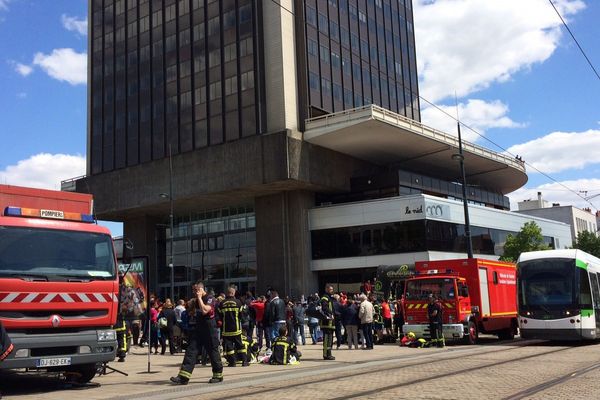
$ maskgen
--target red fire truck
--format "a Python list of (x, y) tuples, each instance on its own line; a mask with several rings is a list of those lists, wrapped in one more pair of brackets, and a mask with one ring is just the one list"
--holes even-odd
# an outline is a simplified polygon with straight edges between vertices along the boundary
[(0, 185), (0, 319), (16, 348), (0, 365), (0, 369), (39, 369), (71, 372), (75, 380), (83, 383), (92, 379), (96, 373), (98, 364), (114, 360), (117, 346), (116, 335), (112, 327), (116, 320), (118, 304), (118, 275), (112, 239), (108, 229), (96, 225), (92, 213), (93, 202), (91, 195)]
[(429, 337), (429, 331), (427, 310), (429, 294), (433, 294), (443, 307), (443, 334), (446, 339), (462, 339), (465, 343), (473, 344), (477, 342), (479, 333), (497, 334), (500, 339), (512, 339), (517, 331), (516, 278), (516, 266), (510, 263), (480, 259), (457, 259), (450, 260), (415, 262), (416, 276), (406, 281), (405, 292), (405, 319), (407, 324), (403, 326), (403, 333), (413, 332), (419, 337)]

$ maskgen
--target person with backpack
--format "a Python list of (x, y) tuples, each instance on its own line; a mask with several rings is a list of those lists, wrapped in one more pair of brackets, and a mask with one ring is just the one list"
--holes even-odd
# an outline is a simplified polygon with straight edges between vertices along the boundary
[(265, 310), (266, 300), (265, 296), (261, 296), (256, 300), (251, 302), (250, 308), (254, 311), (256, 324), (256, 333), (258, 345), (259, 349), (261, 349), (263, 344), (263, 338), (264, 336), (266, 347), (270, 349), (270, 336), (266, 328), (265, 323)]
[(174, 336), (174, 328), (177, 323), (177, 317), (171, 299), (167, 298), (158, 317), (158, 327), (160, 331), (160, 335), (161, 355), (164, 355), (166, 350), (166, 343), (168, 339), (170, 355), (175, 355), (176, 351)]

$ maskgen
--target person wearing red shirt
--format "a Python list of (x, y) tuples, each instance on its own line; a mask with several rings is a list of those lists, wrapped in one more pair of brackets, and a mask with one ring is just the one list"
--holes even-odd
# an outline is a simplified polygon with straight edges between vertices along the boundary
[(270, 339), (268, 331), (265, 327), (264, 319), (266, 299), (265, 296), (261, 296), (256, 300), (251, 302), (250, 306), (254, 309), (256, 317), (257, 339), (258, 344), (258, 348), (261, 349), (263, 342), (263, 336), (264, 336), (267, 348), (270, 348)]
[(364, 290), (366, 295), (369, 295), (372, 291), (372, 285), (370, 280), (367, 280), (364, 284)]

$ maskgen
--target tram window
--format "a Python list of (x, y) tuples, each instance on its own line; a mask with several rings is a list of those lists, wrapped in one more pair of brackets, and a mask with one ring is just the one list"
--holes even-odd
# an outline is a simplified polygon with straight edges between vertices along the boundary
[(600, 309), (600, 291), (598, 277), (596, 274), (592, 273), (590, 275), (590, 282), (592, 287), (593, 301), (594, 309)]
[(592, 298), (590, 284), (590, 280), (587, 271), (578, 267), (579, 273), (579, 302), (581, 308), (592, 308)]

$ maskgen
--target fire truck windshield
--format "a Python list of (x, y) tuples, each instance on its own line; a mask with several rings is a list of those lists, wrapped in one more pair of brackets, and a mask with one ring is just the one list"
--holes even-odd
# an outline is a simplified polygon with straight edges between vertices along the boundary
[(79, 279), (109, 279), (114, 278), (116, 270), (113, 252), (112, 240), (109, 235), (87, 232), (15, 227), (0, 227), (0, 277), (5, 276), (35, 278), (44, 278), (48, 280), (62, 280), (72, 278)]
[(454, 279), (448, 278), (428, 278), (424, 279), (418, 279), (408, 280), (405, 293), (405, 300), (427, 300), (430, 294), (432, 294), (437, 297), (447, 300), (451, 300), (455, 299)]

